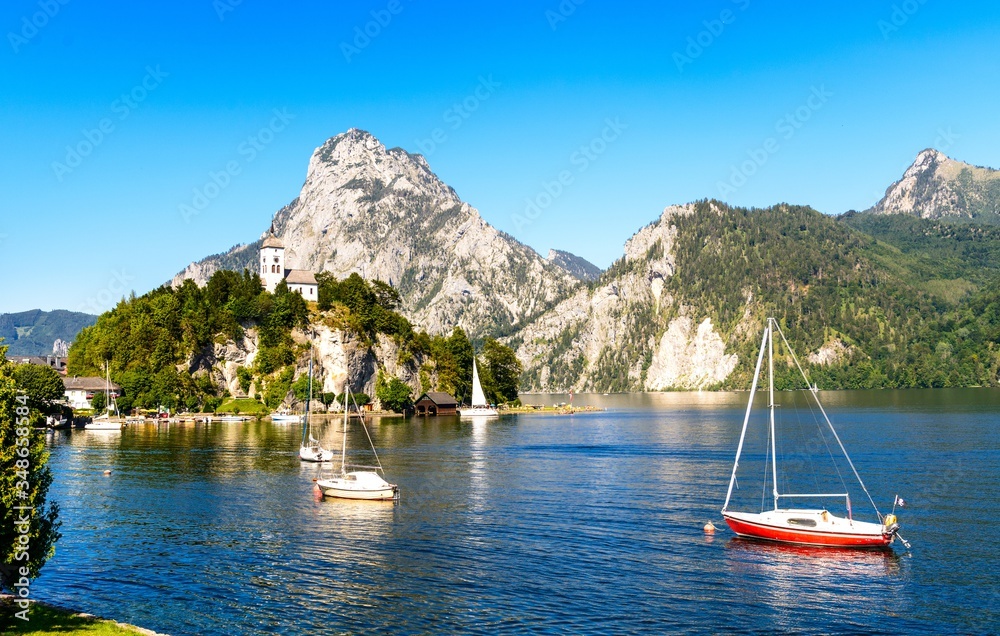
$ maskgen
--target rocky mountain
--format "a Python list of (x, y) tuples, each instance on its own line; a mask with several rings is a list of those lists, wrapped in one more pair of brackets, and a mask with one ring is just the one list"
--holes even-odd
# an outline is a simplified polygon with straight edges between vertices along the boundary
[(548, 256), (546, 260), (567, 272), (572, 276), (583, 281), (592, 281), (597, 279), (603, 270), (583, 258), (568, 252), (560, 250), (550, 249)]
[(54, 346), (72, 341), (83, 328), (96, 322), (97, 317), (89, 314), (60, 310), (47, 312), (37, 309), (24, 312), (5, 314), (0, 314), (0, 338), (4, 338), (1, 344), (9, 346), (8, 355), (29, 356), (42, 356), (54, 353)]
[[(948, 331), (947, 307), (913, 284), (909, 272), (895, 262), (900, 251), (811, 208), (784, 204), (762, 209), (735, 208), (712, 200), (693, 204), (668, 207), (658, 220), (637, 232), (625, 245), (624, 256), (587, 287), (578, 290), (509, 339), (525, 369), (524, 389), (538, 391), (626, 391), (731, 387), (746, 388), (765, 316), (776, 316), (811, 375), (822, 386), (854, 387), (999, 383), (1000, 343), (984, 344), (978, 327)], [(775, 371), (791, 380), (789, 362)]]
[(883, 197), (869, 212), (877, 214), (906, 214), (928, 219), (951, 219), (993, 224), (1000, 224), (1000, 171), (971, 165), (950, 158), (935, 149), (926, 149), (918, 154), (914, 162), (905, 172), (902, 178), (891, 185)]
[(677, 300), (665, 289), (665, 283), (675, 272), (674, 242), (677, 236), (676, 218), (694, 214), (695, 205), (667, 207), (659, 220), (640, 230), (625, 245), (623, 257), (590, 288), (582, 288), (517, 334), (518, 356), (526, 370), (527, 385), (534, 390), (550, 391), (585, 390), (614, 391), (680, 388), (702, 388), (720, 384), (729, 376), (737, 362), (736, 356), (726, 351), (726, 344), (709, 316), (678, 306)]
[[(330, 139), (313, 153), (299, 197), (274, 215), (272, 227), (286, 247), (286, 267), (329, 272), (342, 279), (355, 271), (367, 279), (380, 279), (394, 286), (401, 293), (403, 310), (413, 322), (431, 333), (445, 333), (458, 324), (475, 337), (508, 333), (544, 312), (564, 297), (579, 283), (573, 274), (485, 222), (475, 208), (462, 201), (454, 190), (440, 181), (423, 158), (398, 148), (387, 149), (368, 132), (353, 129)], [(256, 265), (258, 244), (250, 244), (191, 264), (174, 279), (175, 286), (188, 277), (201, 284), (216, 270)]]

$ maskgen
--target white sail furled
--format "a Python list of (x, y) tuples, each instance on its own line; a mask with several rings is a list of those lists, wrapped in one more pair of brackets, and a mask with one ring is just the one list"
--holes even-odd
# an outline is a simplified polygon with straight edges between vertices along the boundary
[(472, 397), (471, 403), (473, 408), (488, 406), (479, 377), (475, 360), (474, 358), (473, 363), (473, 374)]

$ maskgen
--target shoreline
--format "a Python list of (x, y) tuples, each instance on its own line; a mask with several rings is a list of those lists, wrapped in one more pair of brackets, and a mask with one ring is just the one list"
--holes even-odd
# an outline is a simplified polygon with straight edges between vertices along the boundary
[[(140, 634), (144, 636), (170, 636), (145, 628), (109, 619), (46, 602), (30, 599), (29, 615), (27, 622), (16, 617), (15, 613), (22, 610), (14, 604), (18, 599), (13, 595), (0, 592), (0, 624), (8, 633), (31, 632), (70, 634), (80, 631), (82, 633), (106, 633)], [(96, 632), (92, 629), (101, 627), (109, 628)], [(37, 616), (40, 609), (43, 616)]]

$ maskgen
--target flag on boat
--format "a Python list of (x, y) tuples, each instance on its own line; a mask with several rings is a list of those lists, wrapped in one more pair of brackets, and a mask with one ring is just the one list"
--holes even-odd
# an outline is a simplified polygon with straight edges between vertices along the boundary
[(900, 508), (905, 507), (905, 500), (897, 495), (895, 499), (895, 505), (898, 505)]

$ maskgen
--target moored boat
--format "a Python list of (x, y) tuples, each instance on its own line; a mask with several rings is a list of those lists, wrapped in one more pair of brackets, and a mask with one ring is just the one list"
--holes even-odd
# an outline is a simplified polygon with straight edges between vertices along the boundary
[[(889, 546), (897, 537), (909, 548), (908, 543), (898, 535), (899, 525), (895, 513), (895, 499), (892, 513), (882, 515), (879, 511), (820, 402), (815, 385), (811, 384), (775, 320), (768, 318), (757, 361), (731, 478), (722, 512), (725, 521), (737, 535), (749, 538), (803, 545), (848, 548), (883, 548)], [(778, 461), (776, 439), (774, 387), (774, 335), (776, 330), (805, 382), (806, 390), (818, 408), (825, 423), (878, 517), (879, 523), (854, 520), (849, 492), (844, 492), (810, 493), (780, 492), (778, 488)], [(736, 512), (728, 509), (737, 480), (737, 473), (766, 350), (768, 354), (768, 370), (769, 446), (766, 450), (765, 469), (770, 463), (773, 505), (772, 509), (758, 512)], [(824, 508), (804, 508), (782, 507), (782, 503), (795, 499), (832, 500), (844, 499), (847, 516), (835, 515)]]
[(373, 443), (362, 418), (361, 425), (368, 437), (377, 466), (355, 466), (346, 464), (348, 413), (346, 401), (350, 394), (349, 385), (345, 383), (344, 396), (345, 394), (341, 467), (339, 474), (329, 478), (316, 480), (316, 486), (324, 496), (346, 499), (363, 500), (393, 500), (399, 497), (398, 486), (388, 482), (378, 473), (384, 473)]
[(125, 423), (118, 410), (115, 394), (111, 391), (110, 374), (110, 368), (109, 363), (106, 363), (106, 394), (108, 402), (104, 413), (93, 418), (92, 421), (85, 424), (83, 429), (91, 431), (110, 431), (121, 430)]
[(471, 418), (498, 417), (498, 411), (487, 403), (478, 373), (475, 358), (473, 358), (472, 397), (470, 408), (463, 408), (459, 409), (459, 414), (461, 418)]
[(292, 413), (288, 408), (282, 408), (275, 412), (271, 413), (270, 418), (273, 423), (299, 423), (303, 421), (304, 417), (303, 415)]

